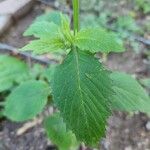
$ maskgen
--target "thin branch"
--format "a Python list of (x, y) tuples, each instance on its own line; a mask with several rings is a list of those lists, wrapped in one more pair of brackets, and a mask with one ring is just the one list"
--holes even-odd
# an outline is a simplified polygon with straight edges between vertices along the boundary
[(6, 44), (0, 43), (0, 52), (3, 53), (8, 53), (12, 55), (17, 55), (22, 57), (27, 60), (31, 59), (31, 60), (39, 63), (44, 65), (48, 65), (57, 63), (57, 61), (53, 59), (54, 60), (46, 60), (38, 56), (31, 55), (30, 53), (24, 52), (19, 51), (18, 49), (12, 46)]
[(25, 123), (22, 127), (17, 130), (16, 135), (19, 136), (23, 135), (25, 133), (29, 130), (37, 125), (41, 124), (43, 121), (43, 117), (39, 118), (35, 118), (33, 121)]

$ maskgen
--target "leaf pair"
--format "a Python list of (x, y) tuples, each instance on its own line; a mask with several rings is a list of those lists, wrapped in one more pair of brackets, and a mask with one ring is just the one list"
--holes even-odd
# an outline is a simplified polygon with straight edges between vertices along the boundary
[(80, 50), (86, 51), (90, 51), (91, 53), (102, 52), (108, 53), (112, 51), (113, 52), (120, 52), (124, 51), (123, 44), (123, 42), (117, 39), (117, 37), (113, 32), (109, 32), (103, 29), (97, 28), (91, 29), (93, 28), (87, 28), (80, 31), (79, 32), (75, 37), (73, 33), (70, 28), (70, 22), (67, 16), (62, 14), (58, 12), (52, 12), (54, 13), (47, 14), (42, 16), (35, 20), (35, 21), (24, 34), (25, 36), (29, 36), (33, 35), (37, 38), (41, 38), (38, 40), (33, 41), (23, 48), (21, 49), (24, 50), (31, 50), (36, 54), (40, 54), (57, 51), (71, 49), (73, 46), (77, 46)]

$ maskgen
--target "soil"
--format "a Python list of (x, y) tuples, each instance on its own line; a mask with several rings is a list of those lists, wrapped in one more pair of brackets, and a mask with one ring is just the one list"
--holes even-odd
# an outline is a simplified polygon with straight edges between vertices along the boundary
[[(148, 128), (147, 126), (150, 121), (150, 117), (149, 117), (144, 114), (139, 113), (135, 114), (127, 114), (119, 112), (114, 112), (111, 118), (110, 116), (107, 134), (106, 138), (102, 140), (101, 146), (101, 150), (150, 150), (150, 127)], [(47, 140), (43, 127), (42, 129), (42, 124), (34, 127), (25, 133), (19, 136), (18, 137), (16, 133), (19, 128), (24, 125), (19, 123), (14, 123), (5, 119), (5, 120), (1, 121), (0, 126), (0, 150), (52, 150), (57, 149)], [(108, 57), (107, 66), (114, 70), (118, 70), (133, 74), (139, 78), (144, 77), (150, 75), (150, 68), (148, 71), (148, 66), (146, 65), (144, 60), (141, 54), (136, 54), (130, 50), (122, 54), (113, 54)], [(25, 30), (31, 23), (35, 17), (43, 12), (43, 6), (37, 4), (32, 11), (28, 15), (22, 19), (11, 28), (8, 32), (0, 41), (11, 45), (17, 47), (21, 47), (28, 42), (29, 38), (25, 38), (21, 35)]]

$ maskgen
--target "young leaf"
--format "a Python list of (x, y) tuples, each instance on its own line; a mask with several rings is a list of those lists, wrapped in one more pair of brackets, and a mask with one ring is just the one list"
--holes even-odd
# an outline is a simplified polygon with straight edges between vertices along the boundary
[(59, 27), (55, 24), (52, 22), (51, 23), (44, 21), (40, 22), (35, 22), (25, 31), (24, 36), (29, 36), (34, 35), (36, 37), (44, 39), (48, 39), (53, 37), (59, 35)]
[(65, 40), (66, 38), (66, 41), (70, 42), (68, 43), (73, 43), (73, 38), (74, 40), (73, 35), (70, 29), (70, 22), (68, 16), (64, 15), (61, 15), (61, 30), (64, 37)]
[(7, 55), (1, 55), (0, 58), (0, 92), (2, 92), (6, 90), (8, 90), (13, 87), (14, 83), (19, 83), (25, 80), (29, 77), (29, 70), (26, 64), (17, 59)]
[(51, 84), (54, 101), (61, 113), (68, 128), (71, 129), (76, 136), (79, 141), (83, 141), (87, 144), (93, 145), (97, 143), (99, 139), (105, 135), (105, 131), (106, 121), (110, 114), (109, 101), (109, 97), (112, 93), (111, 86), (111, 81), (109, 78), (109, 72), (105, 69), (103, 67), (99, 62), (94, 56), (81, 51), (75, 50), (77, 49), (72, 49), (72, 50), (67, 57), (63, 63), (55, 68)]
[(7, 97), (6, 102), (4, 108), (4, 115), (13, 121), (22, 122), (20, 121), (25, 121), (29, 119), (31, 119), (41, 112), (47, 102), (47, 98), (49, 94), (49, 87), (45, 82), (41, 81), (29, 81), (25, 83), (24, 83), (19, 86)]
[(150, 99), (144, 90), (136, 80), (131, 77), (131, 76), (124, 73), (115, 72), (111, 74), (111, 78), (113, 81), (114, 85), (113, 90), (114, 88), (115, 93), (113, 96), (113, 101), (112, 105), (113, 109), (117, 110), (126, 111), (138, 111), (148, 113), (150, 113)]
[[(49, 21), (45, 18), (45, 20), (41, 21), (38, 19), (30, 26), (24, 34), (26, 36), (34, 35), (36, 37), (41, 39), (32, 41), (20, 50), (27, 51), (32, 50), (34, 54), (42, 54), (47, 53), (51, 51), (53, 52), (61, 50), (66, 50), (70, 49), (71, 45), (73, 42), (73, 35), (70, 29), (70, 24), (68, 16), (63, 14), (59, 13), (61, 23), (59, 25), (55, 24), (54, 18)], [(55, 13), (54, 17), (56, 15)], [(57, 16), (58, 18), (58, 13)]]
[(57, 145), (59, 148), (59, 150), (76, 150), (78, 145), (75, 135), (70, 131), (67, 131), (65, 123), (64, 123), (62, 118), (60, 117), (59, 113), (54, 113), (56, 114), (52, 114), (54, 115), (50, 117), (45, 120), (44, 125), (48, 136), (52, 142), (52, 143)]
[(114, 33), (110, 32), (110, 33), (104, 30), (96, 28), (94, 29), (90, 28), (88, 29), (84, 29), (79, 32), (75, 38), (75, 44), (79, 49), (92, 52), (92, 53), (101, 52), (109, 53), (110, 52), (120, 52), (124, 51), (124, 50), (123, 46), (122, 41), (118, 40)]
[(38, 55), (50, 52), (54, 52), (67, 49), (68, 46), (66, 45), (69, 43), (64, 43), (66, 42), (59, 38), (53, 38), (51, 39), (35, 40), (30, 42), (29, 44), (20, 49), (20, 50), (25, 51), (33, 51), (33, 54), (38, 54)]

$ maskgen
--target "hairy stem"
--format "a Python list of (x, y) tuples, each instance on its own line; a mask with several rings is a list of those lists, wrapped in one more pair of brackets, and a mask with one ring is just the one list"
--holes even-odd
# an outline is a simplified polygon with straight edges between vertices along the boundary
[(76, 34), (79, 30), (79, 0), (73, 0), (73, 16), (74, 30), (74, 35), (76, 35)]

